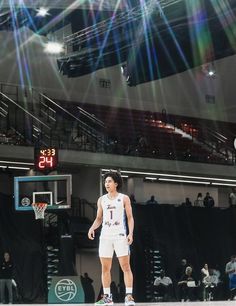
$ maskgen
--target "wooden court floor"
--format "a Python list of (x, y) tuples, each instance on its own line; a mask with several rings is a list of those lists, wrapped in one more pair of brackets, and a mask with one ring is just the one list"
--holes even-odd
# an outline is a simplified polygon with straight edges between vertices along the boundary
[[(233, 301), (210, 301), (202, 302), (204, 301), (192, 302), (159, 302), (151, 303), (153, 302), (143, 303), (136, 303), (136, 306), (177, 306), (181, 305), (186, 306), (231, 306), (236, 305), (236, 301), (235, 300)], [(71, 304), (72, 306), (74, 305), (83, 306), (94, 306), (94, 304), (90, 304), (86, 303), (88, 304)], [(28, 306), (32, 306), (32, 304), (15, 304), (13, 305), (21, 306), (23, 305)], [(125, 305), (122, 303), (114, 303), (114, 306), (120, 306)], [(50, 305), (57, 306), (61, 306), (64, 304), (52, 304)], [(37, 305), (43, 306), (47, 306), (50, 304), (39, 304)], [(66, 304), (66, 305), (70, 305), (70, 304)]]

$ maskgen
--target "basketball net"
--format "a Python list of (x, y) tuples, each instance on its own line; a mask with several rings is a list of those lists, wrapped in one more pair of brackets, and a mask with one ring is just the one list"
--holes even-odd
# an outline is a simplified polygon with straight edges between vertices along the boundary
[(47, 203), (39, 202), (37, 203), (32, 203), (32, 207), (34, 211), (35, 215), (35, 219), (44, 219), (44, 214), (47, 207)]

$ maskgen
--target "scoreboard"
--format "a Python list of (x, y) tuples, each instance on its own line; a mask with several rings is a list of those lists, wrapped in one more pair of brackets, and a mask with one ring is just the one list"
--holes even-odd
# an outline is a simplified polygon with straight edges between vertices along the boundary
[(34, 153), (34, 162), (35, 170), (40, 171), (46, 171), (44, 172), (52, 171), (56, 169), (58, 164), (58, 149), (56, 148), (35, 148)]

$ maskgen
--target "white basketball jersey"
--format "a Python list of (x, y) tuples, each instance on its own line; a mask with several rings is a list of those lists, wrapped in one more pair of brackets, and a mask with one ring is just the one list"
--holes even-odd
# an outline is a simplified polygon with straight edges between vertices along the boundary
[(116, 236), (121, 238), (125, 236), (126, 236), (126, 224), (125, 219), (124, 198), (124, 194), (120, 193), (119, 193), (117, 197), (113, 199), (112, 200), (108, 198), (108, 194), (103, 195), (101, 199), (101, 204), (103, 211), (103, 222), (102, 226), (101, 237), (112, 237)]

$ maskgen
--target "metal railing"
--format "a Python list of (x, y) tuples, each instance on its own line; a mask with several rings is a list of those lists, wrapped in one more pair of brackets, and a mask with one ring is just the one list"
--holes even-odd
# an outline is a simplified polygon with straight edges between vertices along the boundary
[[(38, 92), (31, 88), (24, 88), (14, 85), (0, 84), (0, 127), (1, 131), (6, 131), (2, 135), (1, 143), (14, 144), (56, 146), (59, 148), (68, 149), (124, 155), (132, 155), (151, 158), (155, 159), (160, 158), (168, 159), (185, 160), (184, 152), (175, 152), (175, 143), (172, 144), (173, 154), (169, 156), (169, 152), (163, 151), (160, 147), (157, 151), (155, 146), (140, 151), (135, 142), (133, 150), (127, 150), (127, 143), (109, 141), (105, 132), (101, 132), (97, 129), (82, 121), (79, 116), (63, 107), (51, 99), (46, 95)], [(222, 150), (217, 155), (206, 136), (197, 138), (204, 145), (209, 147), (204, 157), (198, 155), (194, 160), (194, 154), (187, 160), (211, 163), (235, 164), (235, 150), (229, 146), (228, 141), (224, 142), (224, 135), (220, 135), (217, 130), (209, 130), (205, 129), (207, 135), (211, 135), (216, 141), (221, 140), (221, 146)], [(104, 123), (78, 106), (78, 112), (82, 112), (85, 117), (91, 122), (96, 122), (96, 124), (105, 129)], [(74, 140), (72, 133), (74, 125), (76, 125), (76, 136)], [(207, 159), (207, 153), (214, 152), (212, 159)], [(12, 98), (10, 98), (3, 90), (11, 93)], [(10, 129), (11, 137), (5, 137)], [(23, 101), (18, 101), (19, 97), (23, 97)], [(133, 143), (137, 140), (133, 138)]]
[(0, 101), (6, 105), (6, 109), (7, 113), (4, 119), (5, 123), (6, 132), (9, 130), (15, 131), (16, 134), (20, 135), (25, 142), (29, 144), (34, 143), (40, 140), (44, 142), (44, 138), (46, 135), (50, 139), (51, 130), (50, 126), (47, 125), (31, 112), (9, 97), (4, 93), (0, 91)]
[[(38, 93), (39, 108), (44, 111), (46, 121), (56, 125), (59, 120), (66, 129), (68, 127), (69, 132), (72, 132), (73, 127), (76, 122), (77, 128), (80, 134), (78, 136), (84, 137), (88, 141), (92, 142), (93, 146), (92, 151), (104, 151), (105, 147), (107, 143), (107, 138), (105, 133), (101, 132), (94, 128), (90, 125), (84, 122), (75, 115), (54, 101), (44, 94)], [(101, 121), (93, 118), (93, 116), (86, 112), (86, 116), (101, 126), (104, 127)], [(69, 149), (72, 143), (68, 141), (68, 137), (66, 137), (67, 143), (65, 144)], [(82, 113), (85, 114), (85, 111)]]
[(91, 203), (89, 202), (85, 199), (76, 198), (72, 198), (72, 216), (77, 217), (86, 218), (91, 221), (92, 221), (95, 219), (97, 210), (97, 206), (96, 203)]

